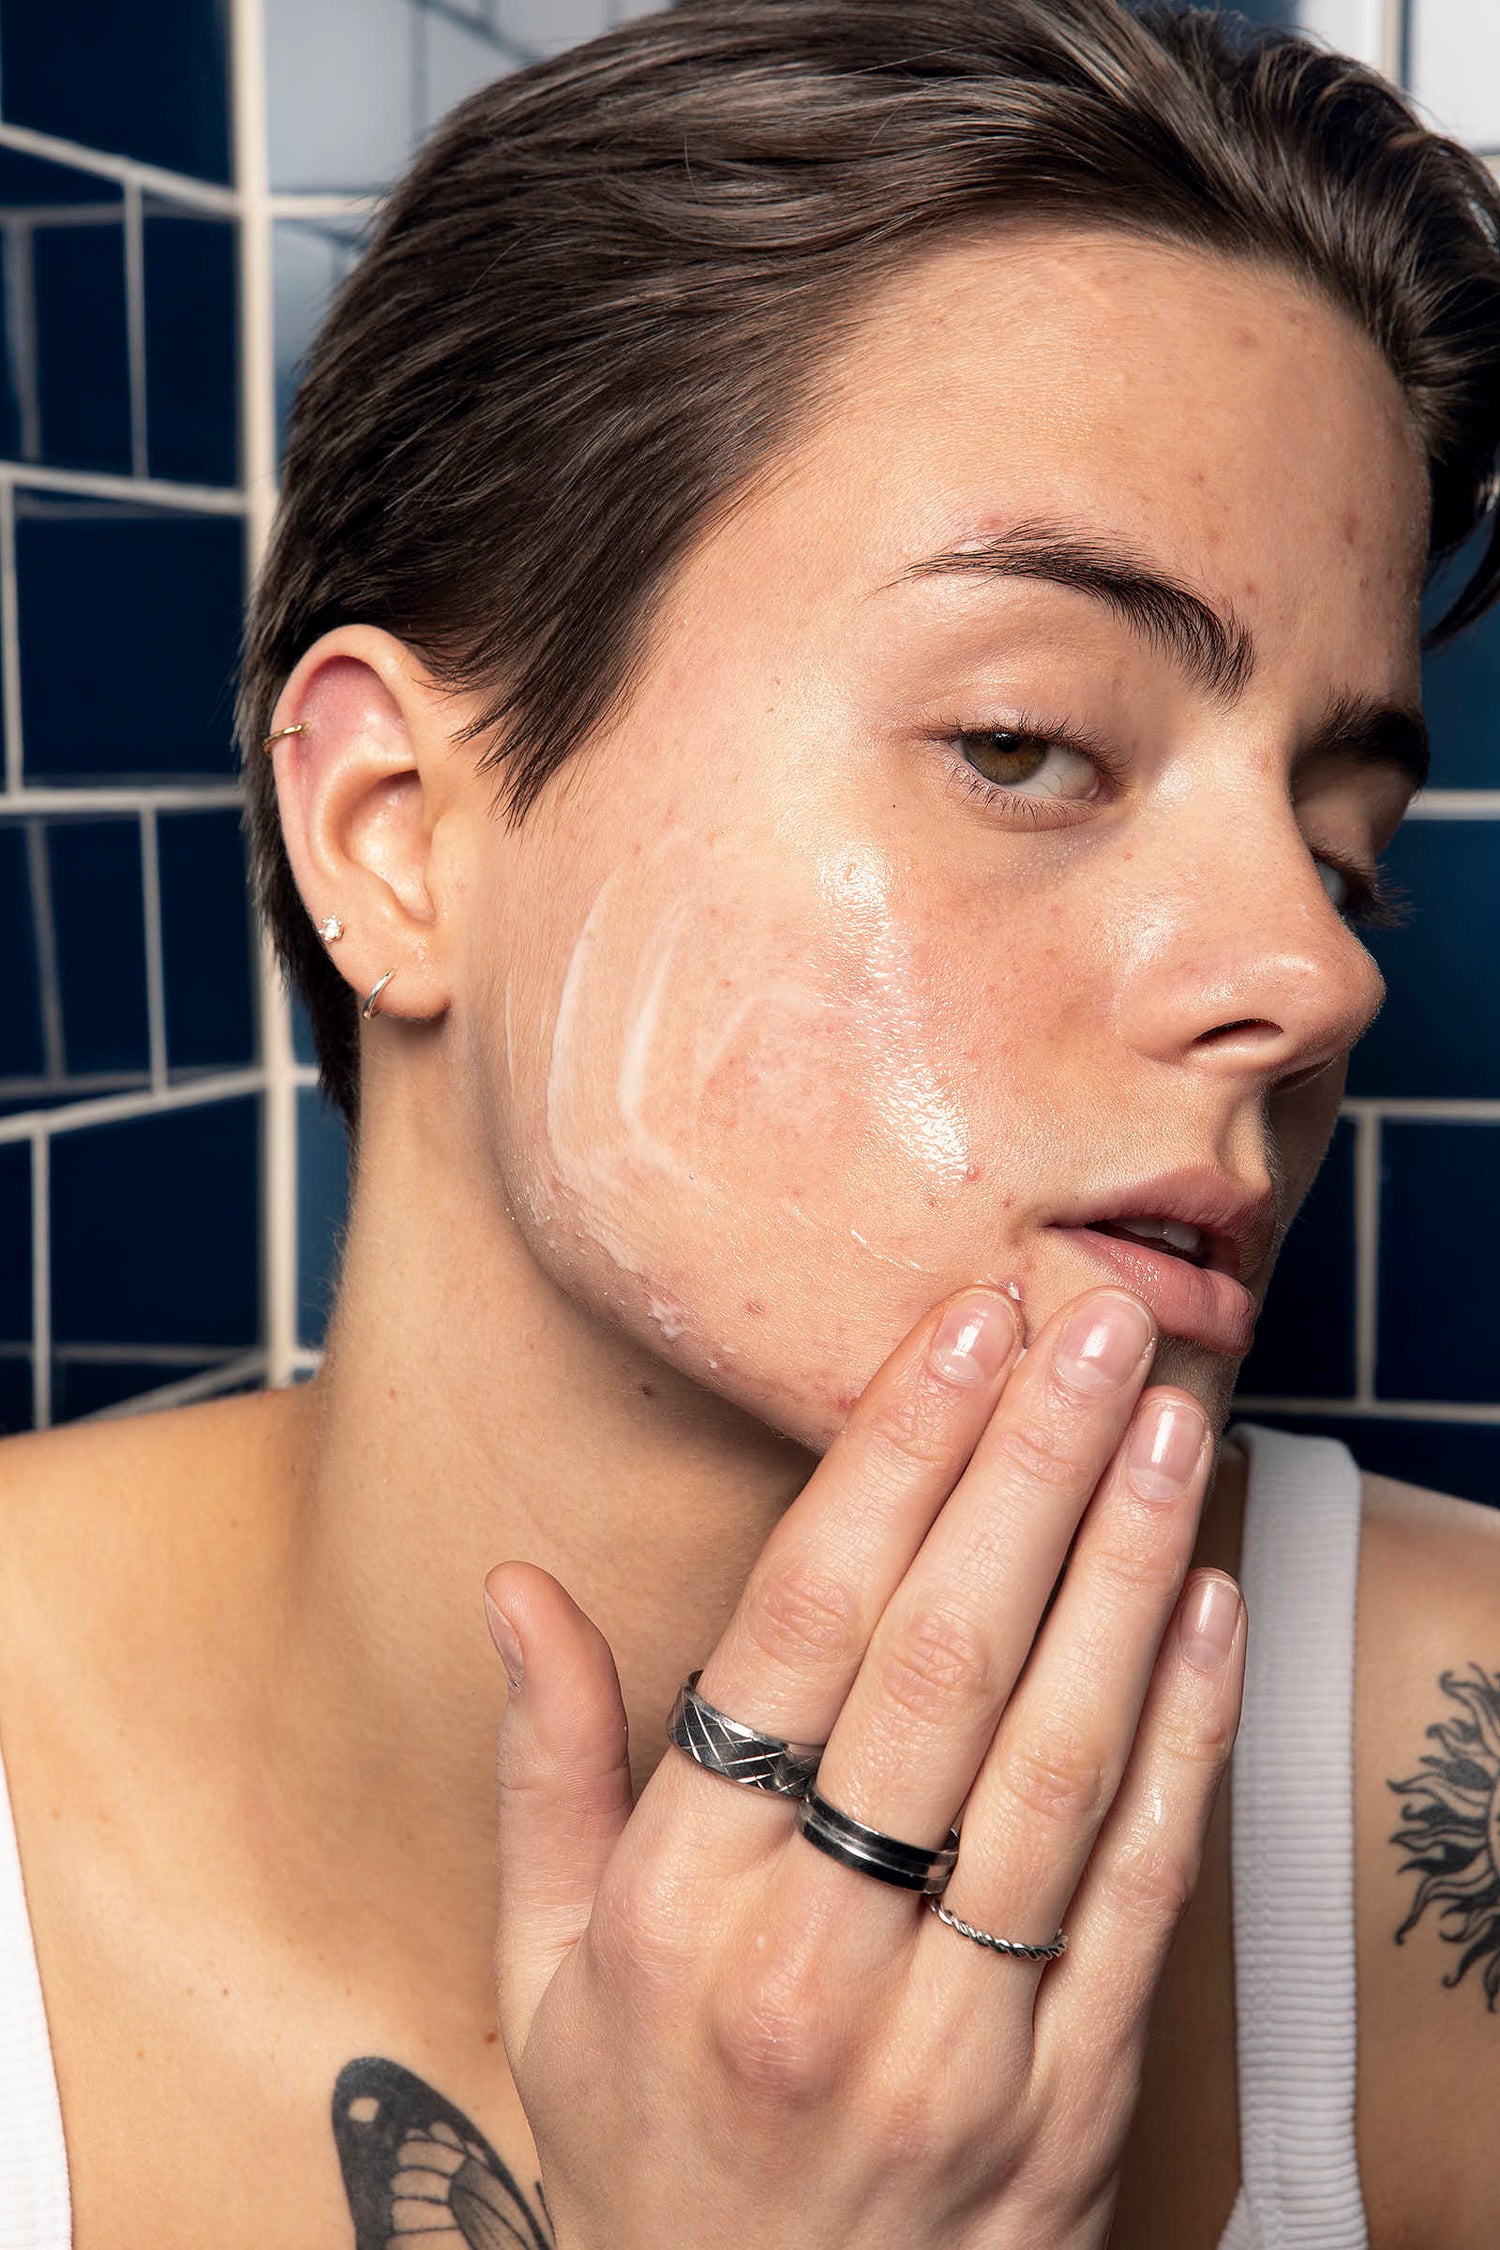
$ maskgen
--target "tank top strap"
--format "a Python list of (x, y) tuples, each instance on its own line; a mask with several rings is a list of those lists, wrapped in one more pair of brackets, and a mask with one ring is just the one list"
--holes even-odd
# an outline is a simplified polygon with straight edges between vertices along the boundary
[(1250, 1458), (1240, 1573), (1249, 1623), (1244, 1709), (1231, 1769), (1231, 1851), (1242, 2185), (1219, 2250), (1368, 2250), (1355, 2140), (1356, 1988), (1354, 1908), (1353, 1693), (1361, 1489), (1359, 1469), (1343, 1444), (1239, 1424), (1233, 1433)]
[(71, 2240), (70, 2196), (60, 2103), (3, 1762), (0, 1762), (0, 2250), (67, 2250)]

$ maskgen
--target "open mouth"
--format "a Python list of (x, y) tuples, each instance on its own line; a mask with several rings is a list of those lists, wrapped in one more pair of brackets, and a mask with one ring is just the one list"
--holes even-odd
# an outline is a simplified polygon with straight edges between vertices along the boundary
[(1149, 1249), (1170, 1255), (1196, 1267), (1207, 1267), (1211, 1262), (1211, 1240), (1204, 1230), (1192, 1224), (1172, 1219), (1132, 1216), (1095, 1221), (1088, 1224), (1086, 1231), (1138, 1243)]

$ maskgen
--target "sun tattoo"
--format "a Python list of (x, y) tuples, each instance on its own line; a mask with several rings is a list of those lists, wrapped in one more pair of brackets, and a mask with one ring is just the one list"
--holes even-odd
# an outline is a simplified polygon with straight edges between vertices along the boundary
[(1425, 1733), (1440, 1749), (1422, 1756), (1420, 1773), (1386, 1785), (1403, 1798), (1402, 1825), (1389, 1840), (1408, 1855), (1398, 1872), (1420, 1876), (1410, 1913), (1395, 1934), (1399, 1945), (1430, 1905), (1436, 1908), (1440, 1937), (1465, 1950), (1443, 1984), (1454, 1987), (1470, 1968), (1483, 1961), (1482, 1982), (1489, 2010), (1494, 2013), (1500, 1993), (1500, 1675), (1492, 1679), (1476, 1664), (1470, 1664), (1471, 1678), (1443, 1672), (1438, 1683), (1466, 1714), (1429, 1727)]

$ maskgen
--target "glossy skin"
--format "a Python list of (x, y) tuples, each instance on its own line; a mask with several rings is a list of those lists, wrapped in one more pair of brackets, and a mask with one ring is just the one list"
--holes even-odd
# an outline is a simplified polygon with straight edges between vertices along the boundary
[[(1311, 737), (1341, 693), (1414, 707), (1425, 494), (1422, 457), (1389, 370), (1338, 315), (1284, 279), (1136, 240), (1029, 232), (950, 246), (891, 289), (834, 377), (832, 408), (777, 475), (692, 555), (664, 606), (654, 659), (632, 707), (578, 758), (515, 837), (480, 814), (481, 785), (449, 782), (427, 881), (436, 934), (421, 968), (404, 960), (381, 1006), (444, 1019), (442, 1081), (460, 1109), (475, 1198), (504, 1201), (532, 1259), (574, 1301), (801, 1443), (821, 1450), (894, 1338), (937, 1296), (975, 1277), (1018, 1287), (1031, 1325), (1106, 1271), (1052, 1223), (1165, 1172), (1206, 1167), (1293, 1213), (1332, 1130), (1345, 1052), (1379, 1005), (1378, 974), (1328, 895), (1317, 854), (1368, 866), (1405, 806), (1400, 768), (1308, 753)], [(1089, 594), (1021, 577), (907, 575), (921, 558), (1038, 521), (1120, 543), (1244, 623), (1258, 646), (1254, 675), (1234, 698), (1199, 682)], [(1083, 739), (1109, 768), (1070, 748), (990, 801), (954, 736), (1016, 726)], [(1173, 1369), (1220, 1410), (1248, 1321), (1211, 1349), (1185, 1340)], [(314, 714), (338, 638), (307, 658), (279, 710)], [(356, 933), (337, 958), (367, 984), (393, 958)], [(397, 1045), (376, 1039), (370, 1063), (377, 1129)], [(315, 912), (325, 903), (292, 814), (291, 845)]]
[[(510, 830), (453, 734), (466, 715), (389, 636), (354, 626), (310, 649), (278, 703), (277, 782), (290, 855), (310, 915), (344, 920), (333, 958), (359, 994), (395, 970), (364, 1040), (361, 1164), (328, 1360), (305, 1389), (18, 1444), (0, 1652), (8, 1761), (76, 2148), (78, 2242), (226, 2240), (330, 2241), (347, 2222), (327, 2148), (327, 2094), (353, 2055), (407, 2057), (530, 2177), (527, 2118), (494, 2047), (494, 1738), (505, 1686), (478, 1614), (482, 1574), (508, 1556), (553, 1573), (613, 1650), (637, 1788), (654, 1772), (675, 1687), (714, 1647), (765, 1545), (867, 1380), (927, 1305), (976, 1278), (1016, 1285), (1029, 1334), (1107, 1270), (1050, 1224), (1133, 1181), (1211, 1164), (1252, 1188), (1274, 1176), (1287, 1221), (1333, 1125), (1344, 1053), (1380, 997), (1374, 966), (1331, 902), (1315, 854), (1368, 861), (1398, 821), (1408, 784), (1395, 768), (1305, 756), (1336, 696), (1414, 704), (1426, 501), (1421, 454), (1390, 372), (1340, 314), (1279, 276), (1118, 236), (998, 227), (911, 268), (829, 372), (829, 409), (681, 569), (635, 698)], [(1198, 2243), (1234, 2195), (1231, 1995), (1222, 1860), (1149, 2089), (1140, 2241)], [(1090, 526), (1236, 613), (1257, 640), (1258, 668), (1232, 704), (1085, 595), (1013, 578), (900, 578), (918, 558), (1040, 518)], [(1042, 819), (978, 801), (946, 737), (1021, 718), (1095, 739), (1113, 778)], [(1364, 1667), (1379, 1792), (1419, 1738), (1437, 1665), (1465, 1661), (1455, 1588), (1480, 1583), (1466, 1544), (1429, 1616), (1410, 1616), (1410, 1679)], [(1372, 2158), (1443, 2129), (1399, 2066), (1440, 1972), (1408, 1949), (1392, 1985)], [(582, 1696), (581, 1642), (561, 1601), (529, 1618), (531, 1721)], [(1179, 1336), (1152, 1369), (1223, 1410), (1234, 1357)], [(1234, 1476), (1210, 1495), (1194, 1558), (1236, 1567)], [(1205, 2223), (1162, 2234), (1150, 2201), (1168, 2158)], [(587, 1824), (561, 1816), (526, 1864), (567, 1870)], [(945, 1975), (995, 1967), (933, 1924)], [(190, 2103), (201, 2125), (166, 2177), (154, 2162)], [(1403, 1909), (1382, 1869), (1378, 1956)], [(1384, 2003), (1361, 1952), (1362, 2024)], [(599, 1741), (618, 1715), (593, 1674)], [(1428, 1580), (1405, 1554), (1400, 1595)]]

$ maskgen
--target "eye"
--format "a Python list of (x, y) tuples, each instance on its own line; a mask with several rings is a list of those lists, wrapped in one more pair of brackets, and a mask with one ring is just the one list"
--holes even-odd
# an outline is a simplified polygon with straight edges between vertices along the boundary
[(951, 738), (954, 747), (980, 787), (974, 793), (994, 797), (1085, 802), (1100, 794), (1101, 776), (1098, 761), (1061, 739), (1016, 729), (963, 730)]
[(1347, 915), (1354, 901), (1354, 885), (1348, 873), (1341, 867), (1324, 858), (1317, 858), (1315, 862), (1320, 881), (1330, 901), (1340, 915)]

